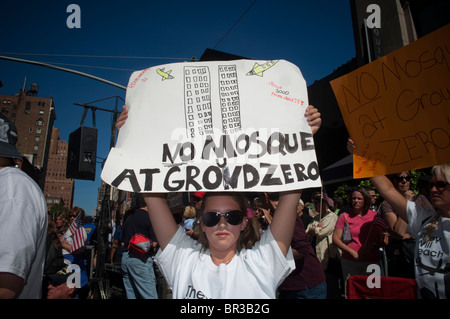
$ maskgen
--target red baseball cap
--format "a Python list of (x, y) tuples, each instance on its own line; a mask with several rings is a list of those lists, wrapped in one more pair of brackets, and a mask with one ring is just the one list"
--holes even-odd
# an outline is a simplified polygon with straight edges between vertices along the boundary
[(199, 198), (203, 198), (203, 197), (205, 194), (205, 192), (195, 192), (194, 191), (193, 196), (195, 196)]

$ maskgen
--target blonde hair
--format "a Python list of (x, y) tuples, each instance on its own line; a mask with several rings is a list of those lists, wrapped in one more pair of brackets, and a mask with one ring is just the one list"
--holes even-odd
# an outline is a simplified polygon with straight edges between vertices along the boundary
[(448, 183), (450, 183), (450, 164), (441, 164), (443, 165), (438, 165), (433, 167), (432, 170), (432, 174), (435, 176), (443, 175)]
[(55, 217), (55, 222), (58, 217), (61, 219), (62, 223), (62, 225), (60, 231), (64, 232), (69, 228), (70, 224), (69, 217), (69, 213), (67, 212), (62, 211), (58, 213), (57, 214)]
[(193, 206), (187, 206), (184, 211), (183, 217), (188, 218), (195, 218), (196, 214), (196, 210), (195, 209)]

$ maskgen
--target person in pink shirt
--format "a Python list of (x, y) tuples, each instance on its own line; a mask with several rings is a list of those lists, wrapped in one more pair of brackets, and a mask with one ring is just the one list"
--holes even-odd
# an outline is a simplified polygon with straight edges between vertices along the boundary
[[(375, 211), (369, 209), (371, 203), (369, 194), (364, 187), (356, 187), (352, 193), (349, 211), (340, 214), (336, 223), (333, 235), (333, 242), (342, 252), (341, 262), (344, 280), (351, 275), (368, 275), (367, 268), (370, 264), (378, 264), (380, 259), (379, 247), (387, 242), (387, 226)], [(344, 225), (348, 223), (351, 239), (346, 241), (343, 237)]]

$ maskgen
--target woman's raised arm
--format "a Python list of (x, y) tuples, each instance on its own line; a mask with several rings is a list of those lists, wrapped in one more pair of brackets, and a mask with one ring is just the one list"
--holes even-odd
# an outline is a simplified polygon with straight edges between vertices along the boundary
[(171, 211), (167, 203), (166, 199), (165, 194), (161, 193), (147, 193), (142, 195), (143, 196), (148, 208), (148, 211), (152, 226), (154, 230), (158, 243), (163, 251), (177, 231), (178, 227)]

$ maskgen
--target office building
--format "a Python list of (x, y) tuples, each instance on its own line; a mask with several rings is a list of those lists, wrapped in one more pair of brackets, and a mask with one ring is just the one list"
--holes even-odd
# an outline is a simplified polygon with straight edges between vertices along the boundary
[(32, 84), (29, 90), (22, 88), (19, 93), (13, 96), (5, 95), (0, 95), (1, 112), (14, 122), (18, 131), (18, 140), (16, 145), (21, 155), (25, 157), (29, 162), (33, 166), (39, 170), (39, 176), (37, 182), (42, 189), (44, 187), (47, 164), (53, 125), (56, 118), (54, 100), (50, 97), (42, 97), (38, 96), (38, 84)]
[(53, 128), (52, 131), (47, 167), (44, 191), (48, 207), (50, 207), (55, 204), (59, 204), (69, 209), (73, 207), (74, 187), (74, 180), (66, 178), (66, 167), (68, 152), (68, 144), (65, 140), (60, 140), (59, 128)]

